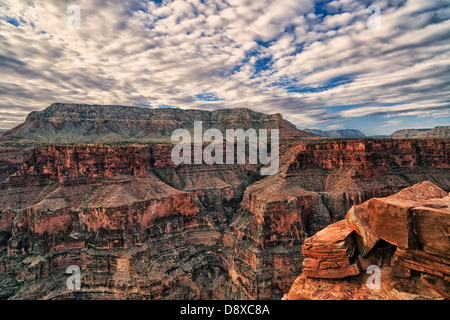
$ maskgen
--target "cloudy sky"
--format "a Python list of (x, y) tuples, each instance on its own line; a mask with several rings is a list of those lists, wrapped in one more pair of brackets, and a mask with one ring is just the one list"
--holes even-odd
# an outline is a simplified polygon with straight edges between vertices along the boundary
[(0, 128), (9, 129), (23, 122), (29, 112), (43, 109), (54, 102), (134, 105), (153, 108), (174, 107), (185, 109), (209, 109), (244, 107), (267, 113), (279, 113), (300, 128), (316, 128), (325, 129), (356, 128), (369, 135), (391, 133), (397, 129), (431, 127), (450, 124), (450, 2), (446, 0), (414, 0), (368, 1), (346, 0), (323, 1), (303, 0), (162, 0), (157, 1), (141, 0), (118, 1), (108, 0), (0, 0)]

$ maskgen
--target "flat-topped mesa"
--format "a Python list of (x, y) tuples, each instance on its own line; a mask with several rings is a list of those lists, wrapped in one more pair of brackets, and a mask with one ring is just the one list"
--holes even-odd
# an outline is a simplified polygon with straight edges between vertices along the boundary
[(351, 129), (333, 130), (325, 131), (317, 129), (304, 129), (304, 131), (316, 134), (323, 137), (336, 138), (350, 138), (355, 139), (362, 138), (366, 138), (365, 134), (364, 133), (360, 131), (355, 129)]
[(105, 143), (131, 141), (142, 142), (170, 142), (171, 136), (174, 130), (181, 129), (193, 130), (195, 121), (202, 121), (204, 130), (215, 128), (223, 131), (227, 129), (280, 129), (280, 139), (310, 137), (315, 135), (299, 130), (293, 125), (284, 120), (280, 114), (269, 115), (244, 108), (234, 109), (226, 109), (214, 111), (171, 109), (158, 108), (154, 109), (112, 105), (107, 106), (97, 105), (55, 103), (44, 110), (31, 112), (23, 124), (0, 135), (0, 140), (21, 140), (51, 143)]
[(438, 126), (431, 129), (404, 129), (396, 131), (388, 137), (395, 138), (416, 138), (420, 139), (429, 138), (450, 138), (450, 126)]

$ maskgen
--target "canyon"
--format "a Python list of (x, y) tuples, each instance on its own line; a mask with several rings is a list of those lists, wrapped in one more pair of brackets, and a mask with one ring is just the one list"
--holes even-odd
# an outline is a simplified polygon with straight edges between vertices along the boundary
[[(13, 299), (225, 299), (279, 299), (286, 293), (302, 269), (301, 247), (305, 239), (332, 223), (343, 219), (350, 208), (371, 198), (391, 195), (406, 187), (424, 180), (432, 181), (446, 190), (450, 189), (448, 153), (448, 141), (387, 141), (356, 140), (344, 142), (316, 143), (298, 142), (282, 146), (281, 167), (277, 175), (261, 178), (255, 165), (174, 165), (170, 160), (171, 145), (113, 147), (99, 146), (45, 146), (35, 148), (17, 171), (0, 184), (0, 240), (0, 265), (1, 297)], [(82, 290), (71, 292), (65, 287), (65, 268), (75, 264), (82, 269)]]
[[(450, 191), (450, 144), (448, 139), (397, 140), (392, 139), (317, 140), (277, 119), (275, 128), (289, 128), (289, 132), (280, 130), (280, 167), (277, 174), (265, 177), (259, 175), (261, 165), (240, 165), (174, 164), (171, 159), (172, 143), (134, 143), (135, 135), (125, 144), (93, 144), (86, 140), (75, 144), (51, 143), (25, 148), (4, 147), (0, 152), (0, 299), (280, 299), (289, 292), (304, 268), (302, 250), (306, 240), (330, 225), (343, 222), (349, 210), (373, 198), (387, 197), (423, 181), (429, 181), (446, 192)], [(50, 132), (49, 115), (39, 126), (28, 118), (27, 123), (5, 134), (6, 141), (29, 142), (33, 136), (23, 133), (26, 128), (36, 127), (41, 137)], [(74, 291), (66, 288), (67, 268), (74, 265), (81, 269), (81, 289)], [(237, 115), (252, 113), (240, 110), (230, 111), (224, 124), (229, 125)], [(235, 127), (247, 128), (252, 123), (241, 123)], [(71, 114), (70, 107), (66, 106), (65, 114)], [(86, 124), (77, 124), (86, 129)]]

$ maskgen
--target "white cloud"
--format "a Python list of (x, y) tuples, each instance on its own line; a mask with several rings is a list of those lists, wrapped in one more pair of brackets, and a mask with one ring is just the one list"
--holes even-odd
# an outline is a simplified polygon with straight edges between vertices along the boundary
[(345, 125), (341, 124), (335, 124), (327, 126), (327, 129), (330, 130), (335, 130), (344, 129), (345, 127)]
[[(0, 71), (2, 75), (0, 82), (0, 127), (8, 128), (20, 123), (31, 110), (41, 109), (56, 101), (135, 105), (150, 103), (155, 107), (161, 104), (190, 108), (248, 107), (258, 111), (272, 113), (279, 112), (298, 126), (307, 126), (336, 119), (368, 116), (373, 114), (429, 116), (444, 115), (449, 95), (450, 10), (444, 1), (417, 0), (380, 2), (382, 9), (382, 28), (370, 31), (366, 26), (368, 1), (342, 0), (331, 2), (325, 7), (333, 14), (325, 17), (314, 13), (314, 0), (255, 1), (217, 0), (163, 1), (160, 5), (150, 1), (78, 0), (81, 10), (81, 30), (71, 30), (66, 27), (68, 0), (56, 1), (0, 0)], [(213, 93), (219, 101), (201, 101), (195, 97), (203, 93)], [(355, 106), (342, 111), (330, 112), (332, 106)], [(8, 23), (7, 19), (15, 19), (19, 26)]]
[(391, 120), (385, 121), (382, 125), (382, 127), (394, 127), (398, 126), (403, 123), (403, 121), (398, 119), (393, 119), (395, 120)]
[(323, 22), (322, 27), (323, 30), (332, 29), (337, 27), (341, 27), (346, 25), (353, 19), (354, 15), (348, 12), (343, 12), (345, 13), (332, 15), (326, 17)]

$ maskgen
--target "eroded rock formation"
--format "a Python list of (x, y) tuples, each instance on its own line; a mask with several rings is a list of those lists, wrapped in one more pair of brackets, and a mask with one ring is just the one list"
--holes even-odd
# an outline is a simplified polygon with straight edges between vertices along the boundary
[[(332, 224), (306, 240), (303, 246), (303, 274), (295, 281), (286, 298), (292, 299), (450, 299), (450, 197), (445, 191), (433, 184), (426, 181), (405, 189), (394, 195), (388, 197), (371, 199), (361, 205), (356, 205), (349, 210), (345, 220)], [(378, 287), (371, 287), (366, 270), (373, 270), (374, 265), (379, 271)], [(332, 292), (325, 292), (331, 288)]]

